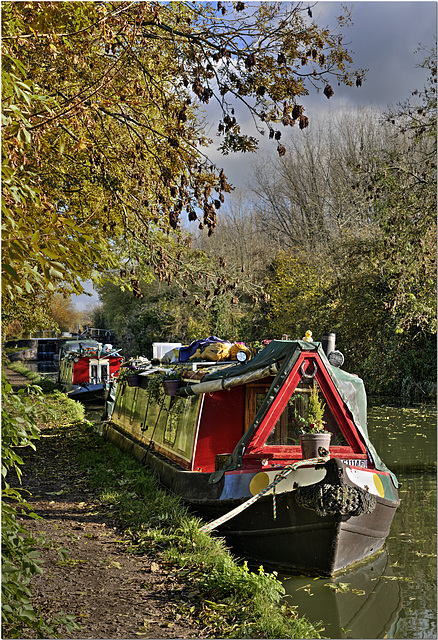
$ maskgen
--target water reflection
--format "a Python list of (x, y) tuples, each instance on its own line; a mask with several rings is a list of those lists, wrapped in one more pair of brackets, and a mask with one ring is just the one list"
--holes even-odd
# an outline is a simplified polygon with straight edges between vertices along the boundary
[(403, 598), (403, 607), (394, 626), (392, 638), (437, 638), (437, 560), (436, 475), (429, 473), (422, 474), (400, 472), (399, 477), (401, 484), (399, 491), (401, 505), (396, 513), (387, 542), (387, 548), (392, 560), (393, 571), (400, 579)]
[(344, 573), (338, 577), (313, 579), (308, 577), (286, 578), (283, 582), (290, 604), (298, 606), (300, 615), (304, 615), (312, 622), (322, 621), (324, 627), (323, 636), (331, 638), (380, 638), (389, 637), (388, 633), (395, 622), (402, 605), (400, 584), (392, 572), (387, 552), (383, 551), (379, 556)]

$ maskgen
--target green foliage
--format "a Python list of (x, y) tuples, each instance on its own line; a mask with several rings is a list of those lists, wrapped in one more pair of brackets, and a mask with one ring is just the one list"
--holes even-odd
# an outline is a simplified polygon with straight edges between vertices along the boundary
[[(345, 368), (363, 376), (369, 393), (403, 395), (407, 399), (426, 399), (434, 396), (436, 387), (436, 63), (435, 55), (429, 55), (422, 65), (430, 70), (430, 79), (423, 93), (414, 92), (415, 100), (402, 105), (397, 113), (391, 112), (378, 128), (387, 143), (386, 147), (378, 146), (371, 135), (369, 145), (361, 150), (360, 156), (340, 158), (346, 167), (345, 178), (333, 195), (334, 200), (348, 191), (352, 194), (357, 217), (348, 211), (348, 201), (342, 200), (347, 211), (336, 236), (324, 242), (325, 224), (318, 222), (325, 210), (316, 197), (311, 205), (315, 227), (309, 225), (309, 239), (303, 238), (292, 251), (281, 253), (273, 263), (268, 288), (271, 298), (268, 318), (272, 332), (278, 336), (284, 333), (299, 339), (307, 328), (312, 330), (314, 338), (320, 340), (325, 331), (337, 333), (339, 347), (346, 357)], [(295, 194), (293, 178), (290, 183), (280, 182), (279, 192)], [(309, 140), (306, 151), (313, 161), (324, 146), (312, 147)], [(281, 208), (283, 202), (266, 189), (265, 199)], [(310, 242), (317, 237), (322, 238), (318, 243)], [(334, 227), (336, 220), (330, 218), (329, 223)], [(290, 218), (291, 228), (297, 227)]]
[(284, 333), (290, 335), (291, 339), (301, 339), (307, 329), (312, 330), (314, 337), (326, 329), (320, 319), (322, 298), (329, 281), (329, 269), (322, 273), (318, 266), (305, 258), (297, 257), (295, 250), (281, 252), (276, 259), (272, 267), (273, 276), (267, 287), (270, 297), (269, 326), (273, 335), (280, 336)]
[[(32, 576), (42, 572), (37, 561), (39, 555), (35, 548), (36, 541), (28, 535), (27, 531), (16, 522), (16, 507), (9, 503), (5, 502), (5, 494), (2, 499), (2, 626), (8, 637), (21, 637), (22, 627), (37, 627), (42, 626), (39, 619), (30, 602), (31, 592), (29, 583)], [(25, 504), (17, 491), (14, 496), (11, 489), (6, 490), (9, 499), (15, 499), (17, 503)]]
[[(257, 140), (241, 132), (234, 104), (241, 103), (252, 115), (259, 131), (268, 129), (279, 153), (284, 153), (279, 129), (297, 124), (304, 129), (309, 122), (297, 100), (307, 93), (307, 84), (322, 87), (328, 98), (333, 92), (327, 81), (327, 63), (332, 78), (349, 86), (362, 80), (363, 70), (349, 71), (352, 61), (338, 34), (346, 19), (340, 16), (338, 29), (330, 31), (309, 20), (301, 4), (262, 3), (252, 8), (226, 2), (216, 12), (210, 4), (160, 2), (120, 4), (85, 2), (32, 3), (8, 2), (2, 4), (2, 135), (3, 169), (2, 192), (2, 289), (10, 322), (19, 318), (22, 298), (44, 296), (38, 317), (28, 313), (28, 325), (41, 323), (47, 308), (46, 292), (82, 292), (82, 281), (116, 267), (115, 250), (123, 247), (141, 271), (144, 259), (154, 262), (159, 277), (168, 278), (178, 272), (178, 261), (168, 262), (161, 249), (171, 243), (165, 234), (177, 230), (184, 215), (211, 234), (217, 223), (217, 213), (231, 188), (223, 171), (205, 156), (201, 149), (211, 143), (201, 125), (201, 108), (215, 98), (221, 107), (217, 133), (223, 137), (222, 151), (255, 151)], [(129, 286), (137, 293), (138, 277), (132, 277)], [(138, 247), (145, 248), (138, 261)], [(306, 66), (306, 73), (296, 71)]]
[[(16, 452), (16, 447), (30, 446), (35, 450), (34, 440), (39, 437), (39, 430), (36, 424), (35, 408), (32, 399), (41, 394), (41, 388), (29, 386), (27, 390), (21, 389), (15, 394), (10, 384), (2, 377), (2, 477), (5, 483), (8, 471), (13, 470), (21, 477), (20, 465), (22, 464), (22, 459)], [(6, 483), (6, 490), (10, 486)]]
[(77, 628), (72, 616), (59, 615), (51, 621), (45, 620), (40, 612), (36, 611), (32, 606), (30, 581), (33, 575), (43, 573), (38, 563), (39, 553), (36, 549), (37, 542), (17, 521), (16, 516), (17, 512), (34, 519), (38, 518), (19, 491), (11, 487), (8, 480), (8, 474), (14, 473), (21, 479), (21, 466), (23, 462), (17, 451), (20, 447), (30, 447), (36, 449), (35, 442), (39, 437), (37, 403), (42, 397), (41, 389), (33, 385), (14, 393), (10, 384), (2, 378), (2, 626), (4, 637), (21, 638), (26, 630), (32, 629), (40, 637), (62, 637), (63, 630), (70, 632)]
[(319, 390), (315, 380), (309, 397), (308, 410), (308, 425), (305, 432), (314, 433), (325, 432), (324, 423), (323, 419), (325, 406), (321, 401), (319, 397)]
[(166, 397), (164, 392), (163, 383), (166, 377), (164, 373), (159, 373), (148, 377), (148, 385), (147, 389), (148, 393), (148, 405), (150, 401), (157, 403), (158, 407), (163, 407), (165, 403)]
[(85, 409), (82, 404), (70, 398), (64, 393), (56, 389), (44, 396), (44, 401), (38, 402), (35, 408), (37, 419), (42, 423), (48, 426), (61, 426), (84, 422)]
[(233, 276), (229, 276), (226, 267), (219, 267), (217, 257), (210, 259), (203, 255), (192, 259), (188, 251), (185, 259), (189, 261), (193, 260), (193, 267), (200, 263), (200, 270), (187, 279), (185, 270), (170, 282), (140, 280), (139, 285), (142, 295), (133, 298), (129, 291), (123, 290), (116, 285), (108, 282), (98, 288), (102, 306), (98, 312), (105, 325), (111, 327), (117, 334), (125, 356), (145, 355), (151, 358), (153, 342), (179, 342), (187, 344), (198, 338), (214, 335), (228, 339), (243, 339), (241, 324), (244, 313), (236, 303), (234, 291), (238, 290), (238, 284)]

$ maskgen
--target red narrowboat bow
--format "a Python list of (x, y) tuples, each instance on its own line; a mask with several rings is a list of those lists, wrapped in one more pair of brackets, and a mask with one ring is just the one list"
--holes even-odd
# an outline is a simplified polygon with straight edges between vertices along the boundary
[[(206, 520), (205, 530), (214, 529), (224, 536), (235, 553), (268, 567), (291, 571), (330, 575), (377, 553), (383, 546), (399, 503), (396, 478), (383, 463), (369, 439), (366, 418), (366, 396), (362, 380), (330, 364), (319, 342), (281, 340), (272, 342), (247, 363), (195, 363), (196, 375), (180, 364), (183, 382), (175, 396), (157, 396), (153, 378), (157, 373), (144, 371), (139, 386), (129, 387), (125, 379), (119, 382), (111, 403), (112, 413), (106, 427), (106, 437), (153, 469), (164, 486), (180, 497), (191, 510)], [(303, 424), (310, 422), (312, 395), (319, 398), (325, 430), (331, 434), (329, 449), (320, 448), (316, 456), (303, 455), (300, 439)]]
[(109, 382), (118, 376), (124, 359), (110, 344), (103, 345), (96, 341), (87, 339), (68, 341), (62, 345), (59, 356), (58, 382), (62, 385), (70, 397), (83, 403), (94, 402), (98, 400), (103, 401), (106, 388)]

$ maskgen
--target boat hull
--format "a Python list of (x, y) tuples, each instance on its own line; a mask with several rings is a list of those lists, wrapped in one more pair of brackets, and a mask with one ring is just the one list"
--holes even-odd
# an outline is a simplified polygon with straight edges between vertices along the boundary
[(235, 554), (250, 558), (254, 562), (259, 562), (268, 567), (287, 572), (302, 572), (310, 574), (331, 575), (376, 554), (383, 546), (391, 525), (396, 508), (392, 503), (377, 501), (376, 507), (372, 514), (366, 514), (354, 517), (338, 515), (320, 516), (297, 505), (294, 492), (277, 496), (276, 503), (277, 518), (273, 519), (273, 506), (271, 497), (262, 498), (230, 523), (220, 526), (218, 532), (224, 536)]
[[(351, 515), (343, 513), (329, 513), (322, 515), (315, 510), (312, 500), (308, 498), (309, 490), (326, 484), (348, 487), (354, 487), (344, 471), (345, 467), (340, 460), (330, 460), (322, 480), (314, 485), (278, 492), (275, 497), (275, 518), (274, 513), (274, 499), (272, 495), (265, 495), (214, 530), (226, 538), (227, 543), (235, 554), (266, 567), (284, 571), (323, 575), (332, 575), (355, 563), (375, 555), (383, 546), (399, 503), (396, 489), (393, 487), (393, 499), (372, 496), (371, 513), (365, 507), (359, 515)], [(182, 499), (191, 512), (207, 521), (217, 520), (237, 507), (242, 507), (251, 495), (223, 498), (227, 493), (227, 473), (218, 484), (209, 483), (210, 474), (188, 471), (171, 462), (156, 452), (149, 450), (109, 422), (104, 435), (118, 447), (148, 466), (155, 474), (163, 486)]]
[(80, 402), (84, 404), (88, 404), (96, 402), (103, 404), (105, 397), (106, 384), (85, 384), (80, 386), (74, 387), (71, 390), (67, 392), (68, 397), (72, 399)]

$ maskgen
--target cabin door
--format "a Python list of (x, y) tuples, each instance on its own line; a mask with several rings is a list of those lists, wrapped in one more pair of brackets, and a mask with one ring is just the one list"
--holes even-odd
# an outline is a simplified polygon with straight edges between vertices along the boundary
[(90, 360), (89, 371), (89, 379), (91, 384), (100, 384), (108, 379), (108, 362), (106, 361)]

